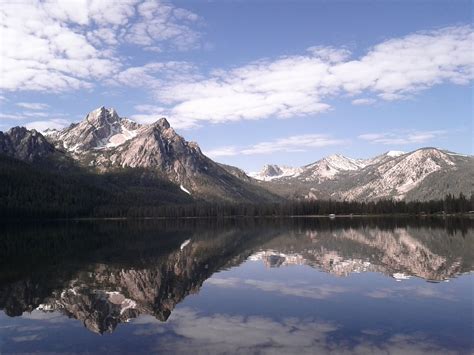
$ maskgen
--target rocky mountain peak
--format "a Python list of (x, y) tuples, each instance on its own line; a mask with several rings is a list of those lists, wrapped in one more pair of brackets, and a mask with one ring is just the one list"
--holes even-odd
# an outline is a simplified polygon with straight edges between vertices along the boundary
[(38, 158), (45, 157), (55, 151), (54, 146), (48, 142), (42, 134), (33, 129), (29, 130), (24, 127), (13, 127), (8, 132), (0, 134), (0, 152), (24, 161), (32, 161)]
[(111, 108), (108, 109), (103, 106), (94, 110), (87, 114), (84, 120), (76, 124), (73, 124), (61, 131), (56, 133), (48, 134), (49, 138), (54, 141), (55, 145), (65, 149), (74, 154), (84, 154), (92, 150), (112, 148), (120, 145), (137, 135), (137, 130), (142, 126), (137, 123), (121, 117), (117, 113), (115, 109)]
[(276, 179), (292, 177), (296, 177), (301, 173), (302, 169), (300, 168), (295, 168), (287, 166), (281, 166), (273, 164), (266, 164), (260, 172), (253, 173), (249, 173), (249, 177), (250, 176), (258, 180), (269, 181)]
[(279, 166), (267, 164), (263, 168), (261, 174), (268, 177), (277, 176), (282, 174), (282, 171)]
[(100, 127), (105, 124), (112, 124), (121, 120), (117, 113), (115, 109), (113, 108), (108, 109), (103, 106), (94, 110), (87, 114), (85, 120), (90, 124), (95, 126), (99, 128)]
[(153, 124), (157, 127), (158, 127), (163, 130), (170, 128), (170, 125), (167, 119), (163, 117), (157, 121)]

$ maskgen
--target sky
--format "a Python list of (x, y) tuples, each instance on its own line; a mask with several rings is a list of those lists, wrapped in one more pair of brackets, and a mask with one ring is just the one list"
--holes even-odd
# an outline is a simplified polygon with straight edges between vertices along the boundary
[(473, 5), (471, 1), (394, 1), (278, 1), (216, 1), (89, 0), (85, 1), (0, 1), (0, 131), (19, 125), (43, 131), (47, 128), (60, 129), (83, 119), (87, 113), (101, 106), (115, 108), (119, 114), (145, 124), (166, 116), (176, 131), (188, 140), (198, 142), (203, 152), (215, 160), (255, 172), (268, 163), (293, 166), (309, 164), (327, 155), (338, 153), (354, 158), (367, 158), (392, 150), (410, 151), (422, 147), (433, 146), (465, 154), (473, 154), (473, 100), (474, 54)]

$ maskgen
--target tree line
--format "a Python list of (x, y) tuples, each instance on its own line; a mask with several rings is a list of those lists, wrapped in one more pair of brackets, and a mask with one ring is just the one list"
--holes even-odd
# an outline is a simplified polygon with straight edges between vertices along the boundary
[(94, 215), (98, 217), (121, 217), (136, 218), (151, 217), (184, 218), (236, 217), (264, 217), (297, 216), (344, 215), (386, 215), (395, 214), (418, 215), (449, 214), (462, 214), (474, 211), (474, 193), (468, 198), (462, 194), (455, 196), (448, 194), (444, 199), (425, 201), (399, 201), (391, 199), (383, 199), (375, 201), (346, 201), (324, 200), (292, 200), (287, 202), (258, 204), (244, 203), (225, 204), (215, 203), (199, 203), (176, 205), (146, 206), (141, 205), (131, 206), (124, 209), (120, 206), (102, 206), (95, 208)]
[(420, 214), (459, 214), (474, 211), (474, 193), (469, 197), (462, 194), (458, 196), (446, 195), (444, 199), (428, 201), (402, 201), (387, 199), (375, 201), (289, 200), (284, 202), (255, 204), (249, 203), (210, 203), (195, 201), (189, 196), (180, 193), (178, 186), (138, 169), (106, 174), (96, 174), (56, 172), (38, 168), (11, 158), (0, 156), (0, 219), (25, 218), (32, 219), (39, 218), (118, 217), (134, 218), (155, 217), (177, 218), (196, 217), (207, 218), (239, 216), (257, 217), (268, 216), (303, 216), (336, 214), (341, 215), (359, 214), (366, 215), (405, 214), (413, 215)]

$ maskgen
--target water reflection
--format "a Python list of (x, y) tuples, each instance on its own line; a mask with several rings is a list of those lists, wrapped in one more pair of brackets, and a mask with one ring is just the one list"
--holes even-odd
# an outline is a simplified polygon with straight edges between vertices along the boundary
[[(343, 340), (334, 338), (340, 326), (329, 311), (320, 310), (318, 314), (324, 318), (302, 317), (296, 311), (306, 312), (317, 302), (338, 300), (343, 305), (345, 296), (357, 289), (357, 296), (372, 301), (390, 298), (436, 299), (447, 302), (455, 296), (448, 287), (436, 289), (426, 284), (410, 284), (405, 280), (414, 277), (437, 282), (446, 281), (474, 269), (474, 233), (469, 220), (460, 222), (401, 220), (335, 220), (282, 221), (232, 221), (217, 223), (199, 221), (175, 222), (152, 221), (132, 222), (89, 222), (5, 227), (1, 238), (0, 307), (8, 317), (20, 316), (24, 319), (63, 322), (65, 316), (81, 323), (93, 333), (112, 333), (120, 323), (132, 322), (133, 336), (161, 335), (160, 351), (190, 351), (197, 345), (201, 351), (223, 352), (241, 349), (244, 353), (268, 343), (279, 352), (312, 351), (319, 347), (321, 351), (349, 350), (362, 353), (395, 350), (406, 352), (408, 344), (417, 345), (409, 349), (433, 353), (440, 350), (430, 339), (420, 340), (424, 335), (417, 333), (409, 335), (367, 328), (359, 329), (358, 337), (375, 341), (353, 344), (354, 336)], [(197, 299), (215, 299), (214, 308), (221, 302), (229, 302), (220, 306), (224, 310), (233, 305), (232, 314), (203, 312), (188, 306), (174, 310), (188, 295), (198, 294), (205, 281), (208, 292)], [(266, 297), (285, 306), (266, 314), (251, 314), (252, 306), (241, 302), (247, 296), (255, 301)], [(369, 279), (377, 275), (377, 287), (367, 288), (362, 280), (351, 281), (351, 275), (365, 273)], [(17, 336), (16, 342), (41, 341), (27, 332)], [(291, 298), (297, 298), (301, 304), (285, 311)], [(380, 278), (402, 280), (396, 288)], [(257, 265), (262, 265), (271, 273), (263, 274)], [(238, 301), (232, 298), (239, 293), (247, 294)], [(388, 309), (379, 309), (379, 317), (384, 317)], [(327, 276), (312, 280), (322, 270)], [(341, 284), (340, 277), (349, 280)]]

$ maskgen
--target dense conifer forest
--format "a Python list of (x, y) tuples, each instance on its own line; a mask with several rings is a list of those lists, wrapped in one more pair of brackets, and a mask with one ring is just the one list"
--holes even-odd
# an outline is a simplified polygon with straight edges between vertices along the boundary
[(125, 170), (119, 173), (98, 174), (71, 173), (43, 170), (15, 159), (0, 157), (0, 215), (2, 219), (15, 218), (73, 218), (86, 217), (109, 218), (132, 218), (159, 217), (176, 218), (249, 216), (247, 217), (282, 216), (344, 215), (415, 214), (453, 214), (468, 213), (474, 210), (474, 194), (469, 197), (462, 195), (457, 196), (447, 195), (444, 199), (429, 201), (409, 201), (381, 200), (373, 202), (306, 200), (293, 200), (275, 203), (253, 204), (208, 203), (194, 200), (180, 191), (178, 186), (152, 176), (148, 176), (145, 171), (133, 170)]

